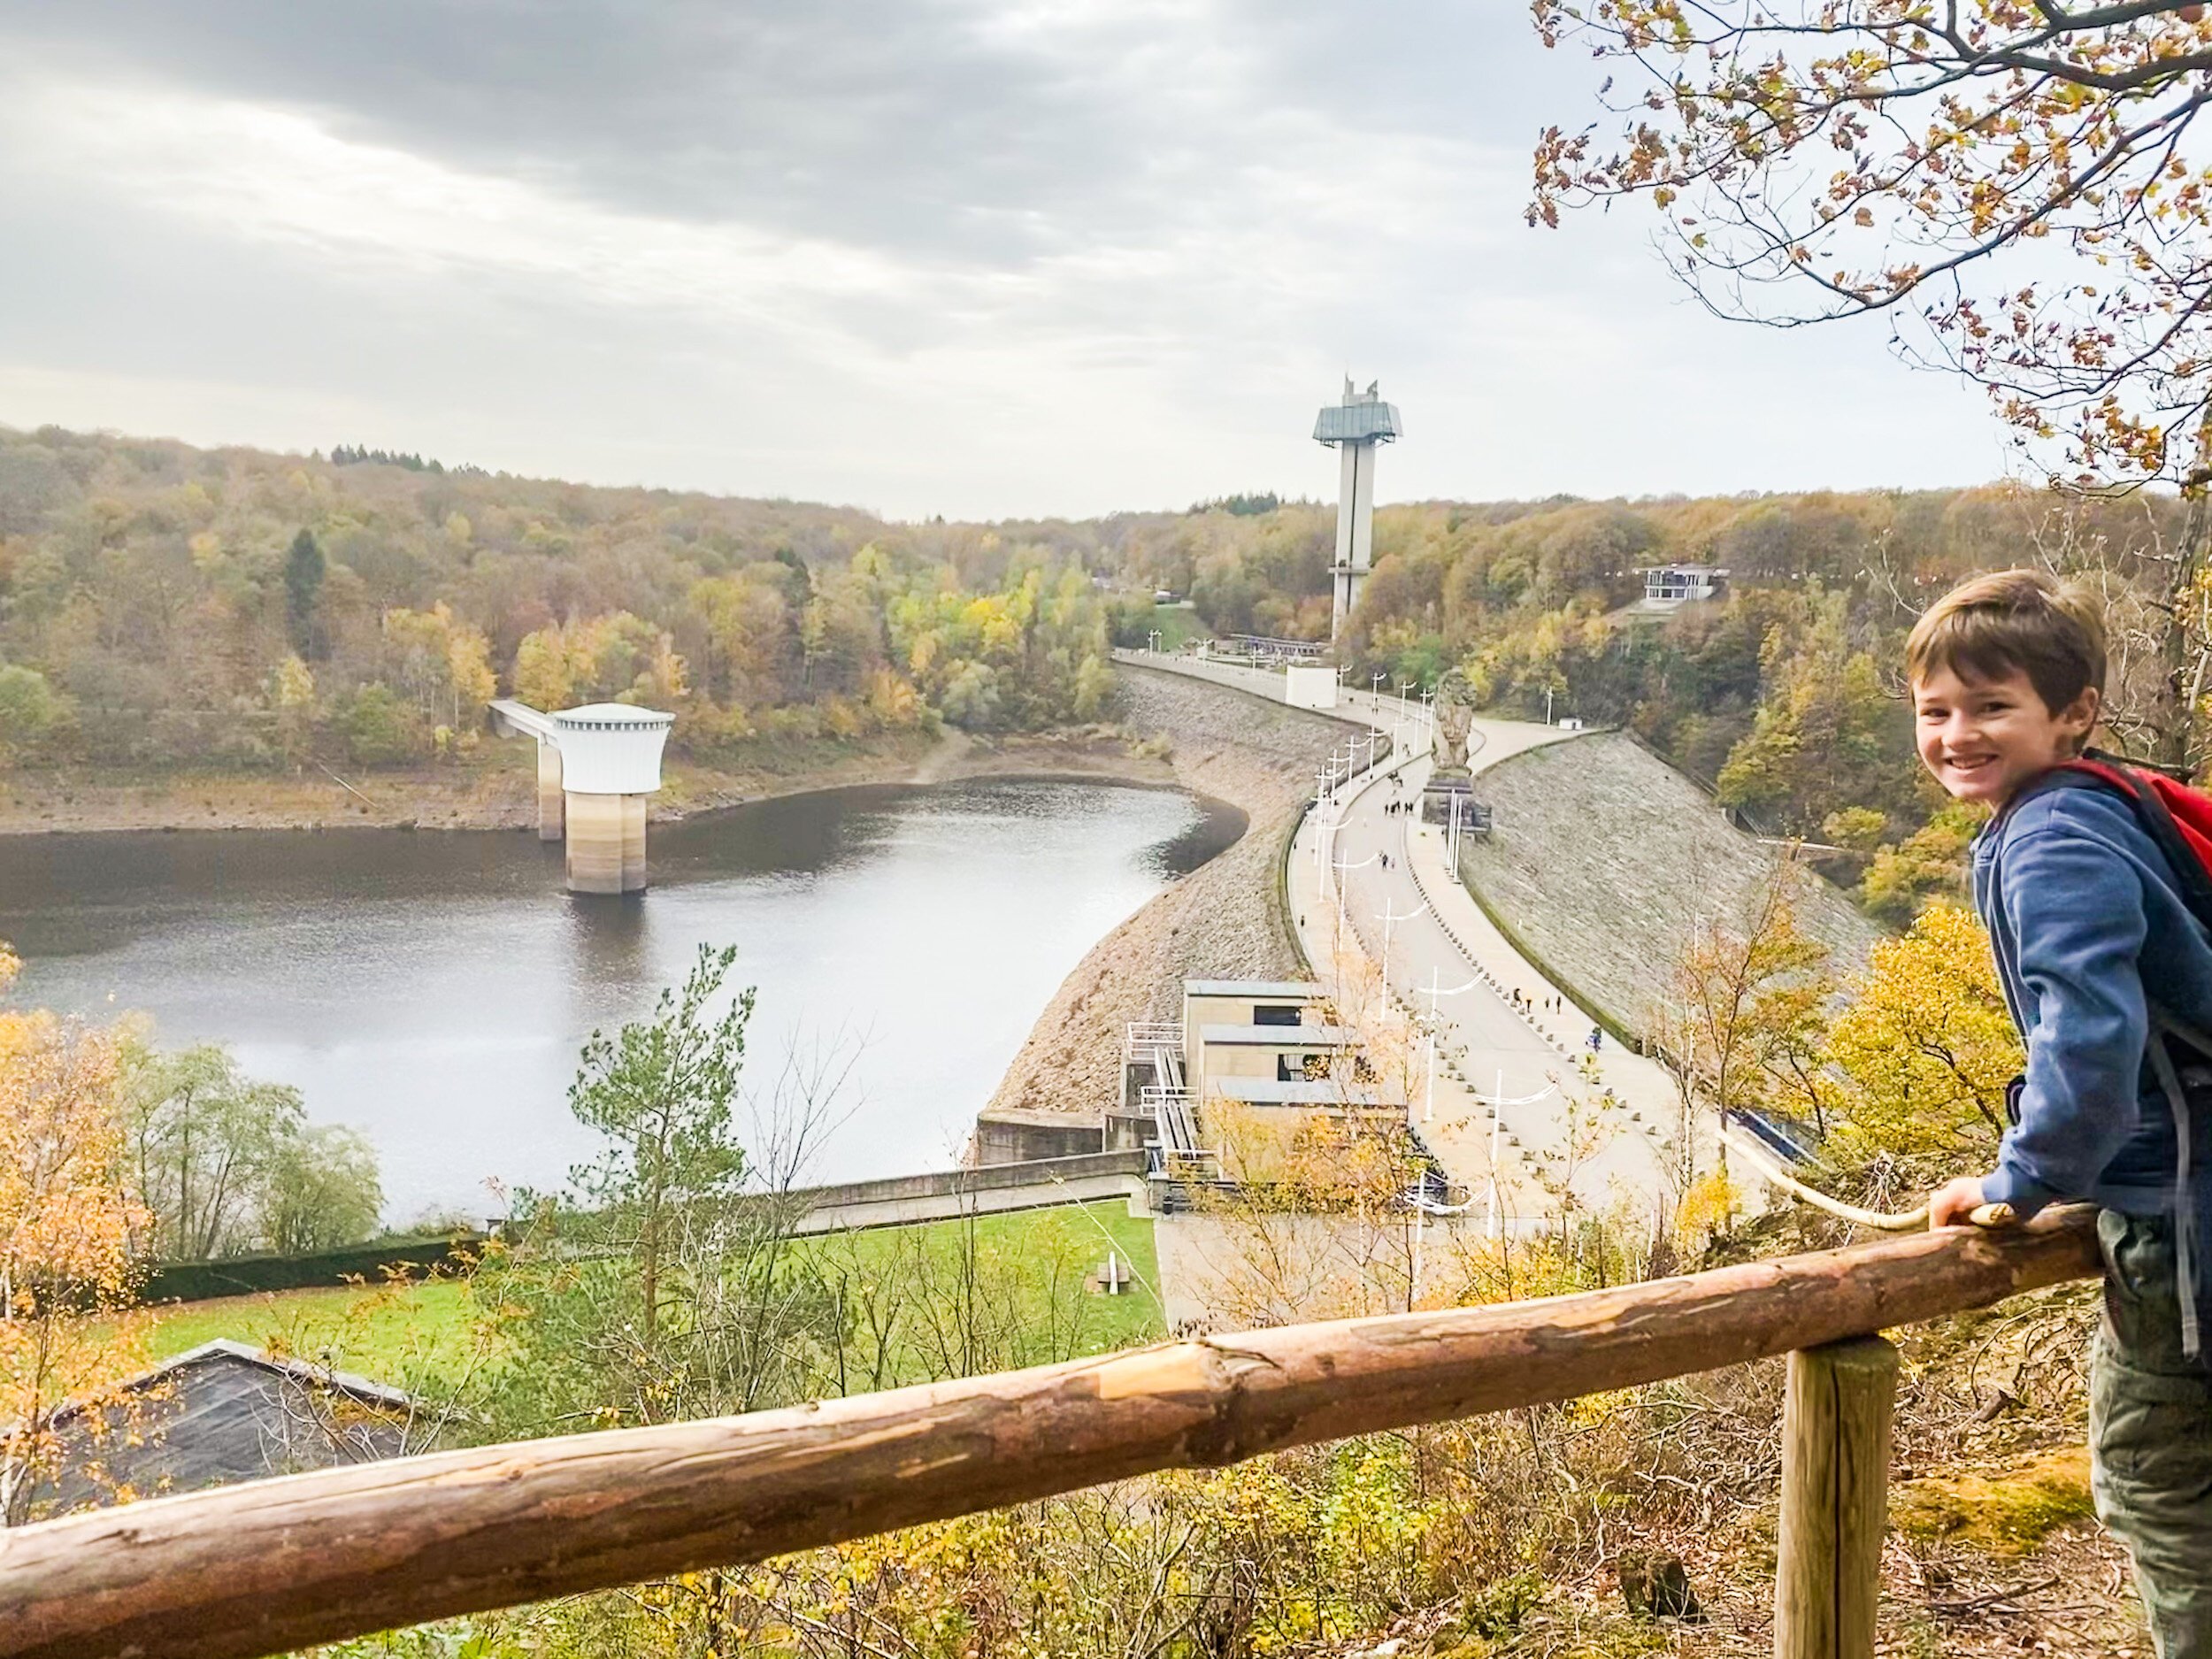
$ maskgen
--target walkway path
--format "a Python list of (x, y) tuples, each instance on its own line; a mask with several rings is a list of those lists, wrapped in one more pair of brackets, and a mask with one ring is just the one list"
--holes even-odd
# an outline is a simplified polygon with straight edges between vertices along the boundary
[[(1664, 1141), (1677, 1116), (1674, 1083), (1663, 1068), (1606, 1039), (1594, 1056), (1586, 1043), (1592, 1026), (1563, 993), (1503, 937), (1448, 866), (1445, 829), (1385, 810), (1393, 803), (1417, 803), (1432, 768), (1423, 730), (1400, 764), (1340, 794), (1337, 806), (1308, 814), (1293, 850), (1294, 908), (1307, 955), (1326, 980), (1335, 980), (1339, 949), (1348, 945), (1385, 972), (1392, 1000), (1407, 1013), (1437, 1013), (1437, 1083), (1412, 1113), (1425, 1138), (1453, 1179), (1486, 1195), (1494, 1143), (1509, 1210), (1529, 1215), (1555, 1209), (1543, 1187), (1562, 1184), (1585, 1207), (1603, 1207), (1625, 1198), (1645, 1208), (1663, 1191)], [(1470, 733), (1470, 768), (1477, 773), (1513, 754), (1574, 735), (1533, 723), (1477, 719)], [(1388, 712), (1361, 697), (1351, 710), (1378, 720)], [(1542, 1011), (1555, 998), (1563, 1012)]]

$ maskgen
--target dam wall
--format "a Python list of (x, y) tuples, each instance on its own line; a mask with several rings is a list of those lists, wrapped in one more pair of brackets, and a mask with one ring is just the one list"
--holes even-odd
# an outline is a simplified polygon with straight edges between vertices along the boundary
[[(1477, 779), (1475, 794), (1495, 812), (1493, 834), (1463, 841), (1460, 871), (1496, 920), (1565, 983), (1627, 1031), (1642, 1034), (1700, 917), (1717, 917), (1733, 926), (1759, 900), (1782, 850), (1735, 828), (1705, 791), (1621, 733), (1596, 733), (1568, 743), (1536, 748), (1501, 762)], [(1846, 974), (1863, 967), (1880, 931), (1842, 891), (1801, 866), (1791, 872), (1801, 927), (1832, 948), (1832, 968)]]
[(1131, 1021), (1179, 1018), (1184, 978), (1298, 978), (1304, 972), (1283, 913), (1279, 867), (1288, 834), (1313, 787), (1316, 769), (1345, 736), (1341, 722), (1273, 703), (1243, 688), (1250, 672), (1226, 668), (1217, 684), (1165, 671), (1122, 664), (1115, 672), (1125, 732), (1164, 741), (1179, 783), (1241, 809), (1248, 816), (1246, 832), (1234, 845), (1160, 894), (1103, 939), (1064, 981), (980, 1116), (972, 1156), (995, 1159), (1061, 1155), (1070, 1149), (1064, 1133), (1048, 1131), (1054, 1118), (1095, 1125), (1120, 1094), (1123, 1033)]

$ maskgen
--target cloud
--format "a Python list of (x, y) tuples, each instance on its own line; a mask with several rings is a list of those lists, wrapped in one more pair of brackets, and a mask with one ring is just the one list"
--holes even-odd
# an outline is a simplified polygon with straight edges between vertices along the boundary
[[(323, 445), (347, 436), (534, 471), (856, 500), (900, 512), (1016, 513), (1171, 503), (1243, 485), (1329, 490), (1327, 458), (1302, 442), (1314, 404), (1348, 368), (1405, 399), (1411, 435), (1386, 469), (1386, 495), (1856, 481), (1896, 468), (1985, 472), (1979, 411), (1881, 360), (1878, 339), (1772, 342), (1683, 310), (1626, 217), (1537, 236), (1518, 222), (1533, 125), (1586, 95), (1509, 7), (1279, 5), (1234, 0), (861, 0), (856, 5), (397, 0), (377, 7), (98, 0), (56, 7), (0, 4), (0, 220), (38, 260), (0, 262), (0, 419), (47, 419), (32, 391), (126, 426), (172, 419), (178, 387), (234, 388), (204, 405), (244, 424), (180, 435)], [(1907, 419), (1862, 422), (1847, 452), (1835, 431), (1908, 383), (1925, 393)], [(323, 431), (335, 401), (379, 430)]]

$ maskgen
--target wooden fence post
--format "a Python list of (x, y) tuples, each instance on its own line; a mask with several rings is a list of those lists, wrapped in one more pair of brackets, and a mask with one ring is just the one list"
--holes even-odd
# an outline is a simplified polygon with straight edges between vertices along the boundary
[(1784, 1421), (1774, 1649), (1776, 1659), (1871, 1659), (1886, 1502), (1898, 1351), (1886, 1340), (1867, 1336), (1789, 1354)]

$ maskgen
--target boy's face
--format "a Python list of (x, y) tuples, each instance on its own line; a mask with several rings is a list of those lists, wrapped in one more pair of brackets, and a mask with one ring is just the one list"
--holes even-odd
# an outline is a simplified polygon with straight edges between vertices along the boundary
[(1965, 681), (1948, 667), (1939, 667), (1913, 685), (1918, 753), (1927, 768), (1954, 797), (1998, 809), (2030, 779), (2080, 752), (2095, 724), (2100, 699), (2093, 687), (2063, 711), (2050, 711), (2025, 672), (2017, 670), (2003, 679)]

